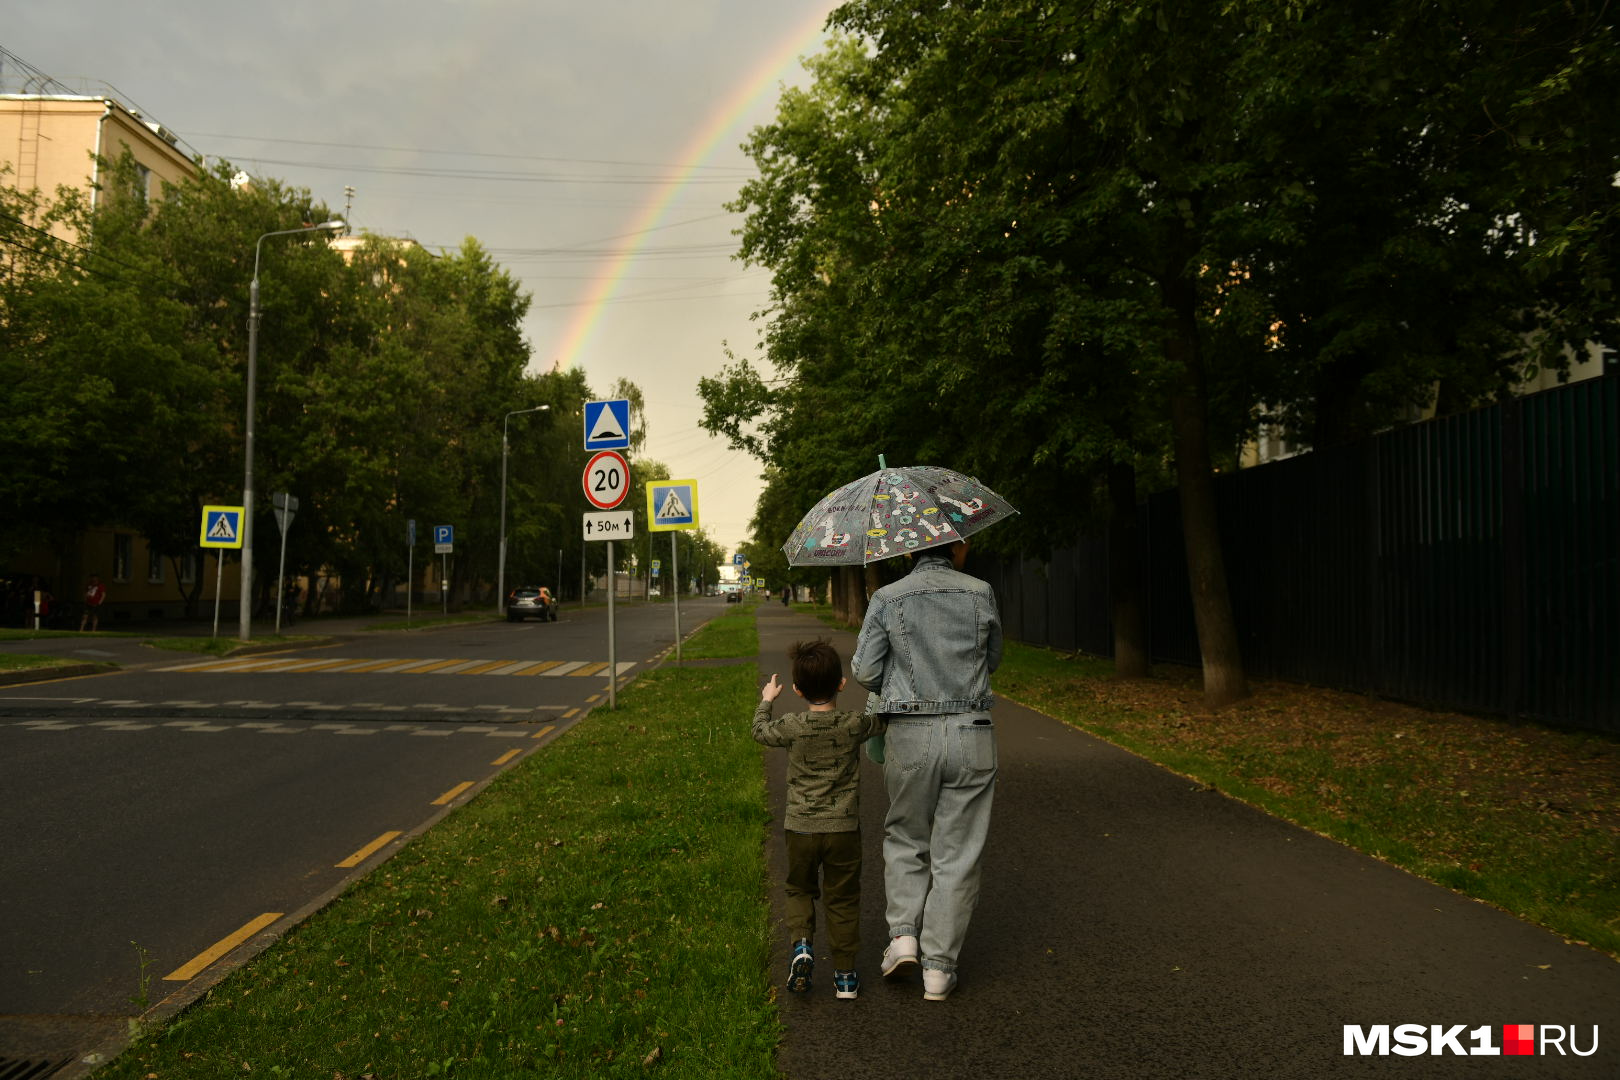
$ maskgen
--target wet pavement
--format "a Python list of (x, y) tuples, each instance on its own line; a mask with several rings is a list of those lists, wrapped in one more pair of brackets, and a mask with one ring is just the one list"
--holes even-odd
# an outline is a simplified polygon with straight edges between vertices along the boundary
[[(790, 1080), (874, 1077), (1122, 1078), (1525, 1077), (1611, 1077), (1620, 1075), (1620, 964), (1596, 952), (1270, 816), (1030, 709), (1003, 700), (994, 708), (1000, 768), (981, 897), (960, 962), (960, 986), (945, 1002), (924, 1002), (919, 976), (887, 984), (877, 971), (885, 938), (881, 851), (884, 794), (880, 767), (863, 758), (862, 992), (856, 1001), (835, 1000), (824, 940), (817, 942), (816, 983), (806, 996), (780, 992), (784, 1034), (779, 1065)], [(856, 639), (807, 615), (768, 604), (759, 608), (761, 678), (791, 671), (785, 652), (794, 640), (825, 636), (847, 661)], [(1549, 1052), (1496, 1063), (1456, 1054), (1480, 1041), (1502, 1050), (1505, 1024), (1564, 1028), (1565, 1044), (1589, 1051), (1595, 1025), (1600, 1045), (1591, 1057)], [(789, 942), (780, 927), (784, 854), (780, 831), (785, 753), (765, 753), (773, 826), (767, 846), (775, 923), (772, 979), (785, 976)], [(1394, 1027), (1439, 1025), (1456, 1039), (1438, 1054), (1397, 1055)], [(1390, 1025), (1389, 1054), (1345, 1053), (1345, 1025)], [(851, 682), (839, 705), (861, 708), (865, 694)]]

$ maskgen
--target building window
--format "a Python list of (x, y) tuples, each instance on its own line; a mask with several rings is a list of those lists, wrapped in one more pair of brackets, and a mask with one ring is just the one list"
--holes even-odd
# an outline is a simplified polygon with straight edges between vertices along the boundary
[(149, 544), (147, 550), (148, 560), (147, 583), (161, 585), (164, 581), (165, 576), (164, 563), (164, 555), (154, 547)]
[(112, 579), (116, 582), (128, 582), (130, 578), (132, 555), (133, 539), (129, 534), (114, 534)]
[(184, 554), (179, 560), (180, 568), (180, 583), (187, 586), (195, 584), (199, 570), (201, 556), (195, 552)]

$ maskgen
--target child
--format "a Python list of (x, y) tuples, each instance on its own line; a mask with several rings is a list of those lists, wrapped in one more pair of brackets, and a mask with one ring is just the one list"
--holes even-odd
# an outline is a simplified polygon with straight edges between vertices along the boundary
[(784, 825), (788, 864), (786, 883), (787, 922), (793, 943), (787, 990), (797, 993), (808, 991), (814, 964), (812, 944), (817, 896), (821, 897), (831, 947), (836, 997), (856, 999), (860, 982), (854, 965), (859, 947), (859, 887), (861, 868), (858, 789), (860, 743), (883, 731), (883, 717), (836, 709), (835, 699), (845, 682), (838, 653), (826, 641), (797, 642), (791, 649), (793, 689), (809, 705), (809, 711), (772, 719), (773, 702), (783, 689), (773, 673), (753, 717), (752, 735), (760, 744), (788, 748), (787, 803)]

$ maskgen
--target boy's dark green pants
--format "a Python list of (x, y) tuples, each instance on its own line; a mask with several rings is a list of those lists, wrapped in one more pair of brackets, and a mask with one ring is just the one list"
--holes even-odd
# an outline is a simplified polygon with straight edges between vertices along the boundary
[(857, 830), (848, 832), (808, 833), (785, 831), (787, 860), (785, 916), (791, 940), (814, 939), (816, 899), (820, 898), (826, 918), (828, 943), (835, 970), (854, 970), (859, 947), (861, 833)]

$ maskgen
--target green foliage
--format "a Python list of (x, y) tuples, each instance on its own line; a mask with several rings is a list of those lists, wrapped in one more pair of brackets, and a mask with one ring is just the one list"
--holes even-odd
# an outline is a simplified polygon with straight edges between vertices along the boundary
[[(108, 164), (93, 210), (86, 195), (64, 189), (52, 197), (0, 187), (0, 237), (9, 258), (0, 280), (0, 490), (0, 518), (15, 524), (0, 535), (0, 561), (21, 548), (68, 541), (91, 524), (135, 529), (171, 558), (194, 552), (201, 505), (236, 502), (242, 489), (249, 282), (260, 286), (255, 429), (256, 536), (262, 554), (278, 534), (267, 495), (286, 490), (301, 501), (286, 553), (289, 574), (335, 570), (352, 610), (404, 578), (406, 519), (457, 526), (454, 583), (462, 596), (474, 581), (494, 581), (499, 550), (503, 421), (507, 413), (546, 404), (550, 410), (511, 418), (508, 463), (508, 579), (552, 581), (561, 549), (572, 568), (580, 563), (577, 480), (584, 459), (577, 435), (582, 404), (596, 396), (579, 372), (529, 373), (530, 350), (519, 329), (530, 299), (474, 239), (437, 257), (415, 245), (369, 236), (344, 259), (323, 232), (266, 236), (332, 217), (307, 194), (266, 178), (235, 187), (226, 162), (146, 203), (129, 156)], [(274, 584), (260, 559), (260, 589)]]
[(762, 546), (779, 542), (817, 497), (871, 470), (871, 459), (944, 465), (979, 476), (1026, 512), (984, 535), (982, 546), (1034, 549), (1065, 541), (1103, 515), (1103, 476), (1133, 474), (1142, 489), (1178, 486), (1201, 647), (1214, 698), (1241, 694), (1241, 663), (1225, 585), (1211, 475), (1230, 466), (1261, 423), (1280, 425), (1293, 443), (1329, 446), (1403, 422), (1433, 405), (1452, 412), (1509, 392), (1536, 363), (1560, 366), (1587, 341), (1620, 342), (1613, 276), (1620, 205), (1613, 196), (1620, 137), (1608, 106), (1620, 84), (1615, 24), (1592, 3), (1362, 4), (1353, 8), (1294, 0), (1113, 0), (1091, 4), (851, 0), (829, 18), (840, 35), (808, 63), (812, 85), (783, 92), (774, 121), (755, 130), (746, 145), (760, 171), (731, 206), (746, 215), (739, 255), (774, 274), (762, 362), (734, 356), (700, 387), (706, 427), (775, 469), (754, 521)]

